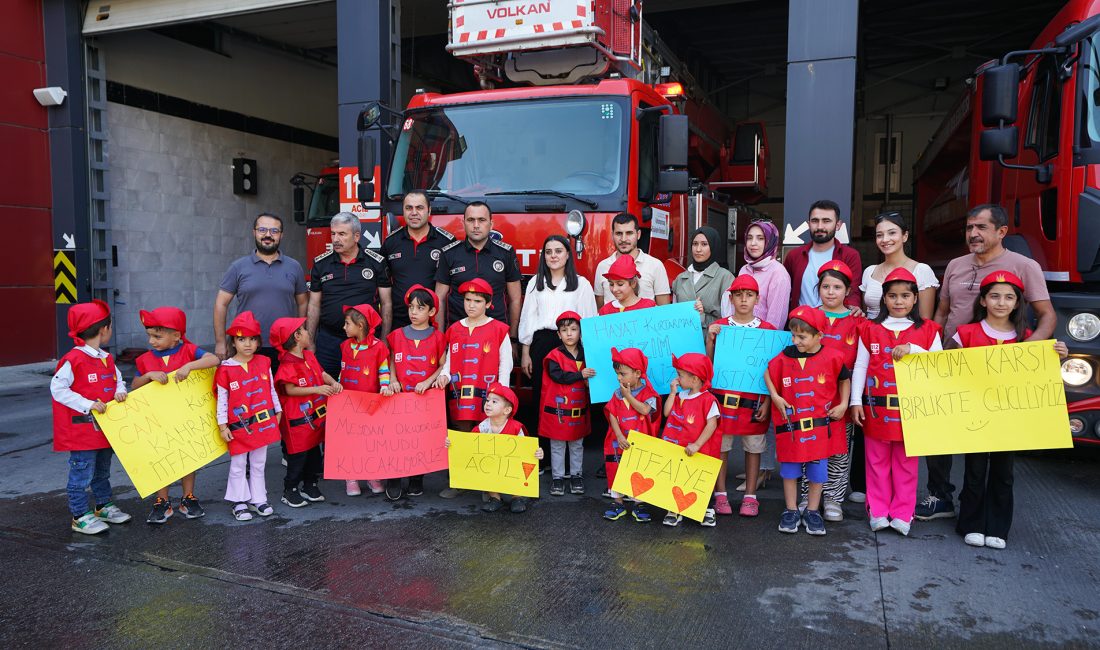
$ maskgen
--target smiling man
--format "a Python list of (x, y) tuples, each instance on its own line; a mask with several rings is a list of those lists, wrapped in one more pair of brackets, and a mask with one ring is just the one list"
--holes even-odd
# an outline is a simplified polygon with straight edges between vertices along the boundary
[(639, 297), (653, 300), (659, 305), (669, 304), (671, 300), (671, 291), (667, 273), (661, 261), (645, 253), (638, 247), (641, 231), (637, 218), (626, 212), (615, 215), (612, 221), (612, 238), (616, 251), (597, 265), (593, 285), (597, 307), (602, 307), (605, 301), (611, 299), (609, 284), (604, 276), (618, 257), (622, 255), (633, 255), (639, 273), (638, 288)]
[[(854, 278), (862, 278), (862, 265), (858, 251), (835, 240), (840, 223), (839, 205), (830, 200), (818, 200), (811, 205), (807, 221), (812, 241), (794, 249), (784, 255), (783, 264), (791, 276), (792, 288), (789, 307), (792, 311), (798, 305), (821, 306), (821, 300), (817, 290), (818, 272), (825, 263), (832, 260), (842, 260), (852, 271)], [(853, 285), (845, 303), (858, 315), (862, 315), (862, 296), (858, 286)]]
[(414, 190), (407, 193), (403, 200), (403, 213), (405, 225), (388, 236), (382, 245), (381, 252), (387, 263), (393, 286), (393, 294), (398, 298), (393, 303), (393, 328), (397, 329), (409, 325), (408, 312), (403, 298), (410, 287), (418, 284), (427, 287), (434, 287), (436, 268), (442, 249), (456, 239), (452, 234), (431, 224), (429, 197), (422, 190)]

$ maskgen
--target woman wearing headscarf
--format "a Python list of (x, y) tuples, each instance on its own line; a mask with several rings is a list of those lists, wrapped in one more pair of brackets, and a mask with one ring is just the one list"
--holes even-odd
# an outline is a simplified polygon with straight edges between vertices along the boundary
[[(765, 220), (752, 221), (745, 233), (744, 259), (746, 263), (740, 269), (738, 275), (747, 274), (753, 276), (760, 288), (758, 303), (753, 310), (755, 316), (781, 329), (785, 328), (791, 289), (791, 277), (781, 262), (777, 261), (777, 254), (780, 243), (779, 231), (771, 221)], [(723, 305), (722, 317), (732, 315), (732, 308)]]
[(723, 254), (726, 248), (719, 240), (718, 232), (713, 228), (704, 226), (695, 230), (691, 239), (691, 263), (688, 268), (674, 279), (671, 287), (674, 301), (679, 302), (693, 302), (700, 315), (703, 331), (723, 315), (723, 302), (728, 300), (725, 293), (733, 280), (733, 274), (717, 262), (718, 255)]

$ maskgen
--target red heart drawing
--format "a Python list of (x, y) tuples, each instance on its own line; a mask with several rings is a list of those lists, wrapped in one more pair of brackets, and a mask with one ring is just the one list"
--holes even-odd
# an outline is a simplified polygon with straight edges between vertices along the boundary
[(633, 496), (637, 497), (641, 494), (649, 490), (653, 487), (655, 482), (654, 479), (647, 478), (638, 472), (633, 472), (630, 479), (633, 492)]
[(532, 472), (536, 466), (535, 464), (527, 463), (522, 463), (522, 468), (524, 472), (525, 478), (529, 478)]
[(685, 495), (682, 489), (678, 486), (674, 486), (672, 489), (672, 494), (677, 505), (677, 511), (681, 513), (692, 506), (698, 500), (698, 494), (695, 492), (690, 492)]

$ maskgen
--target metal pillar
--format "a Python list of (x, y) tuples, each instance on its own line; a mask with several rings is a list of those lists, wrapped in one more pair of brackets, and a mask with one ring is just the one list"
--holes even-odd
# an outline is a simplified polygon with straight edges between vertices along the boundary
[(785, 244), (796, 244), (792, 237), (796, 232), (803, 243), (809, 241), (809, 235), (797, 232), (806, 219), (810, 204), (819, 199), (831, 199), (839, 205), (844, 228), (838, 239), (846, 241), (851, 218), (855, 122), (854, 115), (859, 0), (789, 0), (788, 58), (784, 196)]
[[(400, 0), (337, 0), (338, 44), (339, 155), (341, 167), (355, 167), (357, 157), (357, 140), (356, 119), (364, 103), (381, 100), (394, 109), (400, 109), (401, 50), (400, 45)], [(382, 141), (378, 160), (389, 160), (389, 147)]]

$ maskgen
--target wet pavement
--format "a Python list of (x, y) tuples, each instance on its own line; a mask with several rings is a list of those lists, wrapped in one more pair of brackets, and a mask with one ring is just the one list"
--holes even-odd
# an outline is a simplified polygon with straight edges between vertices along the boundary
[[(424, 496), (390, 503), (379, 497), (346, 497), (341, 482), (323, 482), (327, 502), (295, 510), (277, 502), (283, 473), (276, 446), (269, 455), (267, 480), (275, 516), (237, 523), (222, 500), (228, 461), (224, 459), (200, 471), (197, 492), (210, 514), (197, 521), (176, 516), (161, 527), (143, 523), (150, 501), (139, 500), (116, 460), (113, 478), (118, 504), (136, 519), (96, 538), (70, 533), (64, 492), (66, 456), (50, 452), (48, 374), (29, 372), (0, 381), (0, 551), (6, 559), (0, 614), (0, 643), (5, 647), (218, 647), (245, 644), (329, 647), (688, 647), (762, 646), (955, 647), (1086, 646), (1100, 644), (1100, 542), (1100, 452), (1022, 454), (1017, 461), (1015, 522), (1007, 550), (974, 549), (964, 546), (949, 520), (914, 524), (911, 538), (870, 531), (858, 505), (846, 504), (847, 521), (829, 525), (825, 538), (777, 533), (782, 488), (777, 482), (760, 491), (762, 515), (754, 520), (723, 516), (712, 530), (687, 521), (679, 527), (602, 520), (601, 480), (589, 471), (586, 496), (543, 497), (524, 515), (480, 513), (480, 499), (469, 492), (452, 501), (438, 498), (444, 475), (429, 476)], [(587, 450), (586, 469), (598, 466), (600, 450)]]

